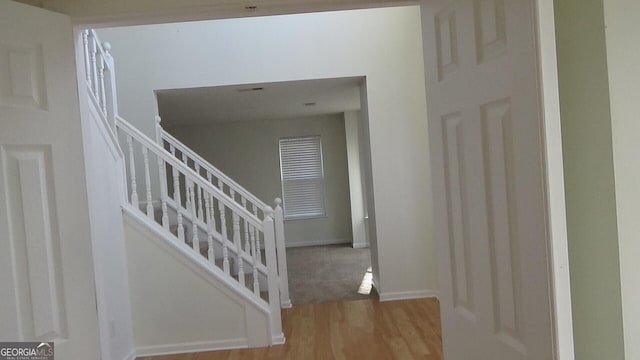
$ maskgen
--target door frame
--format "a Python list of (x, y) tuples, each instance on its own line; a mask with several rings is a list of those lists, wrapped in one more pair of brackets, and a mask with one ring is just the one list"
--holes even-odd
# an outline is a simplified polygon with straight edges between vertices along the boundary
[(550, 288), (553, 334), (554, 353), (557, 360), (574, 359), (573, 322), (572, 318), (569, 264), (569, 254), (567, 232), (562, 149), (560, 106), (556, 49), (555, 22), (553, 0), (535, 0), (536, 11), (538, 71), (540, 99), (540, 106), (542, 117), (542, 143), (546, 193), (547, 229), (547, 248), (549, 258)]
[[(553, 0), (534, 0), (537, 52), (540, 107), (542, 116), (542, 142), (546, 198), (547, 246), (549, 261), (550, 306), (552, 314), (554, 356), (556, 360), (574, 360), (573, 333), (566, 219), (559, 96)], [(258, 12), (242, 12), (237, 9), (221, 8), (212, 5), (184, 10), (151, 10), (147, 12), (130, 15), (91, 17), (72, 17), (75, 32), (90, 27), (109, 27), (218, 19), (311, 12), (319, 10), (311, 7), (285, 7), (280, 10), (269, 9)], [(382, 3), (377, 2), (368, 6), (354, 4), (351, 8), (414, 5), (419, 5), (429, 0), (422, 0), (414, 2), (394, 2), (390, 0)], [(338, 10), (347, 10), (349, 5), (341, 5)]]

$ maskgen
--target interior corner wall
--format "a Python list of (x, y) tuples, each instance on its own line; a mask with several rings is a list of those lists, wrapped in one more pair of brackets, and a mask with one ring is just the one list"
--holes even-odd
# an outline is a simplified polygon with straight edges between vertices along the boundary
[(120, 114), (153, 136), (153, 117), (156, 112), (153, 90), (358, 76), (367, 77), (368, 123), (371, 154), (372, 192), (375, 196), (375, 222), (369, 210), (369, 221), (373, 223), (376, 238), (378, 272), (374, 266), (378, 289), (395, 296), (407, 297), (433, 293), (436, 288), (435, 248), (428, 219), (430, 198), (429, 155), (420, 14), (418, 5), (375, 9), (250, 18), (106, 29), (98, 32), (102, 39), (111, 43), (116, 66)]
[(363, 248), (369, 246), (366, 231), (366, 224), (364, 195), (365, 193), (362, 161), (361, 160), (361, 141), (360, 137), (362, 124), (362, 120), (359, 111), (349, 111), (344, 113), (344, 121), (349, 179), (349, 189), (351, 212), (352, 246), (355, 248)]
[(341, 114), (334, 114), (302, 118), (260, 121), (225, 122), (206, 125), (181, 127), (167, 130), (173, 135), (249, 191), (268, 204), (273, 206), (273, 200), (277, 197), (282, 198), (279, 155), (279, 139), (284, 138), (307, 136), (321, 136), (325, 191), (325, 206), (326, 216), (309, 219), (285, 220), (285, 237), (287, 247), (350, 243), (352, 239), (350, 206), (349, 181), (344, 119)]
[(625, 355), (625, 359), (640, 359), (640, 287), (638, 279), (640, 275), (640, 186), (640, 163), (638, 157), (640, 150), (639, 136), (640, 132), (640, 120), (638, 108), (638, 101), (640, 93), (640, 44), (637, 37), (640, 32), (640, 3), (636, 0), (604, 0), (604, 7), (606, 42), (612, 129), (617, 211), (618, 241), (620, 260), (622, 304)]
[(621, 300), (617, 229), (611, 118), (610, 113), (603, 7), (603, 1), (555, 0), (557, 50), (564, 168), (565, 180), (567, 222), (575, 351), (576, 360), (623, 359), (623, 344)]
[(374, 193), (371, 152), (371, 142), (369, 112), (369, 108), (367, 90), (367, 78), (362, 83), (360, 89), (360, 97), (362, 125), (361, 152), (363, 156), (363, 167), (365, 194), (364, 198), (365, 202), (366, 221), (365, 221), (367, 236), (370, 246), (370, 251), (373, 283), (379, 293), (384, 293), (384, 290), (378, 277), (380, 265), (379, 258), (376, 224), (376, 213)]

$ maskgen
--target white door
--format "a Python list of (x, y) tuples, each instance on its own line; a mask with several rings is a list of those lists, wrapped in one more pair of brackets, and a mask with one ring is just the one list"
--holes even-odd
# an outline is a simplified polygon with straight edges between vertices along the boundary
[(434, 181), (435, 226), (439, 245), (442, 326), (445, 360), (544, 360), (553, 358), (544, 184), (543, 179), (542, 122), (538, 87), (535, 0), (433, 0), (423, 4), (423, 17), (429, 125)]
[(71, 23), (69, 17), (7, 0), (0, 0), (0, 289), (0, 341), (55, 341), (56, 359), (99, 359), (97, 316), (85, 176)]

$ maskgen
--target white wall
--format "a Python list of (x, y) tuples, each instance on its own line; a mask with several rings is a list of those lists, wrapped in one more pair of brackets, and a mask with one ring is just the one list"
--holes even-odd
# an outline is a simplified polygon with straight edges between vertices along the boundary
[(618, 241), (619, 245), (625, 356), (626, 359), (640, 359), (640, 294), (640, 224), (640, 161), (638, 157), (640, 153), (640, 120), (638, 104), (638, 98), (640, 94), (640, 44), (637, 39), (640, 29), (640, 3), (636, 0), (604, 0), (604, 8), (606, 43), (613, 140), (613, 154), (615, 174), (615, 187), (617, 211)]
[(349, 111), (344, 114), (344, 122), (347, 150), (347, 154), (349, 177), (350, 198), (353, 247), (358, 249), (369, 246), (367, 239), (365, 217), (365, 207), (364, 196), (365, 194), (363, 172), (363, 165), (361, 159), (360, 149), (361, 120), (359, 111)]
[(225, 349), (252, 346), (267, 346), (270, 341), (269, 315), (259, 308), (241, 297), (218, 280), (207, 271), (208, 267), (198, 264), (175, 248), (184, 245), (162, 239), (148, 227), (130, 214), (125, 212), (124, 218), (127, 253), (136, 354), (140, 356), (160, 354)]
[(429, 191), (430, 186), (420, 13), (417, 6), (406, 7), (227, 20), (104, 30), (100, 32), (103, 39), (112, 43), (116, 66), (121, 114), (151, 135), (156, 108), (153, 90), (159, 89), (269, 82), (352, 76), (366, 76), (366, 92), (368, 100), (367, 126), (371, 150), (372, 193), (376, 201), (368, 203), (370, 220), (375, 220), (369, 239), (376, 248), (373, 252), (374, 277), (379, 291), (395, 296), (417, 296), (429, 294), (436, 290), (435, 249), (430, 230)]
[(325, 187), (325, 204), (326, 216), (311, 219), (285, 220), (286, 246), (303, 246), (348, 243), (352, 241), (346, 142), (343, 116), (339, 114), (293, 119), (215, 123), (208, 125), (173, 128), (168, 131), (234, 180), (266, 203), (272, 205), (276, 197), (282, 198), (278, 141), (282, 138), (320, 135), (322, 144)]
[(96, 291), (103, 358), (117, 360), (128, 359), (133, 350), (133, 337), (124, 234), (120, 204), (123, 195), (122, 184), (122, 165), (120, 156), (115, 149), (96, 114), (92, 112), (89, 116), (83, 118), (83, 138), (86, 163), (89, 209), (96, 278)]

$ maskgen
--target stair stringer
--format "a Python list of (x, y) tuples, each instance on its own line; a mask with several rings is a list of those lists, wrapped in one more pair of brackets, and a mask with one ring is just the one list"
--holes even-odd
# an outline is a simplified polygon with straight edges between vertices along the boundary
[(123, 210), (131, 299), (133, 311), (133, 323), (136, 352), (138, 356), (265, 346), (284, 343), (284, 334), (271, 334), (271, 318), (269, 305), (261, 299), (256, 299), (249, 290), (238, 287), (219, 269), (200, 256), (195, 256), (189, 246), (179, 242), (168, 232), (156, 224), (151, 224), (144, 215), (125, 206)]

